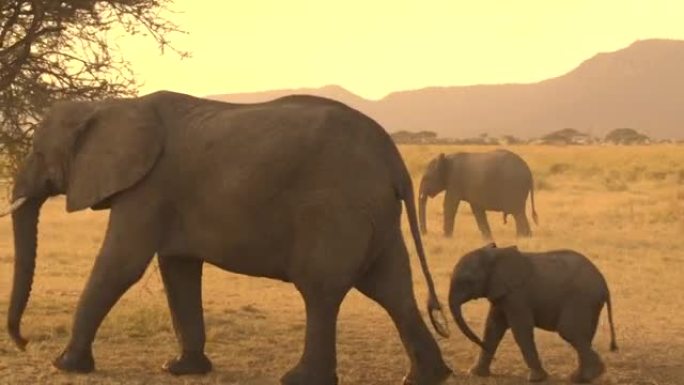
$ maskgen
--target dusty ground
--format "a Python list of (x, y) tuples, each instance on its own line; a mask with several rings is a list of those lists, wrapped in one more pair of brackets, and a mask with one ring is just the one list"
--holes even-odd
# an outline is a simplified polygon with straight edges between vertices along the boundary
[[(553, 147), (521, 146), (512, 148), (528, 161), (536, 177), (539, 226), (532, 227), (536, 237), (516, 242), (521, 249), (540, 250), (561, 247), (573, 248), (588, 255), (606, 275), (612, 291), (620, 352), (608, 352), (608, 326), (604, 313), (594, 345), (607, 362), (608, 372), (596, 383), (653, 385), (684, 384), (684, 151), (682, 146), (618, 147)], [(161, 362), (175, 354), (176, 345), (155, 261), (144, 278), (116, 306), (100, 330), (95, 348), (98, 371), (88, 376), (55, 373), (48, 364), (67, 342), (74, 308), (102, 238), (107, 213), (89, 211), (66, 215), (63, 199), (54, 199), (47, 204), (41, 217), (38, 267), (33, 293), (24, 322), (24, 334), (32, 341), (25, 353), (17, 352), (5, 333), (0, 333), (0, 384), (272, 384), (300, 357), (304, 324), (303, 303), (290, 285), (269, 280), (244, 277), (206, 267), (204, 283), (206, 320), (208, 332), (207, 351), (216, 368), (209, 376), (175, 379), (160, 372)], [(343, 305), (339, 322), (338, 351), (340, 384), (399, 384), (408, 363), (390, 319), (379, 307), (356, 292), (350, 293)], [(433, 232), (425, 238), (429, 260), (441, 299), (445, 302), (450, 270), (460, 255), (483, 244), (468, 206), (463, 204), (457, 217), (455, 239), (445, 240), (433, 230), (441, 228), (441, 195), (429, 204), (429, 225)], [(465, 384), (525, 384), (526, 369), (509, 333), (504, 340), (493, 367), (496, 376), (489, 379), (470, 378), (463, 374), (476, 357), (477, 349), (456, 331), (452, 322), (452, 338), (438, 340), (448, 361)], [(538, 331), (537, 338), (541, 356), (552, 378), (548, 383), (564, 383), (575, 364), (574, 352), (556, 335)], [(10, 287), (13, 256), (10, 220), (0, 219), (0, 319), (5, 319)], [(424, 164), (440, 151), (454, 152), (464, 148), (453, 146), (405, 146), (401, 149), (417, 183)], [(504, 227), (499, 214), (489, 214), (494, 236), (500, 245), (516, 243), (513, 221)], [(480, 302), (466, 306), (466, 317), (475, 329), (481, 331), (486, 303)], [(425, 284), (419, 273), (413, 278), (419, 301), (425, 297)], [(414, 256), (414, 272), (418, 272)]]

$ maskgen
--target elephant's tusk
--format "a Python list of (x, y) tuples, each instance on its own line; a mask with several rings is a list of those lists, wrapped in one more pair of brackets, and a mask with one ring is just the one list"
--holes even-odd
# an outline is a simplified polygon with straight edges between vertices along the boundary
[(3, 217), (10, 214), (19, 208), (24, 204), (27, 199), (27, 198), (23, 197), (19, 197), (21, 198), (16, 199), (8, 208), (1, 212), (0, 213), (0, 217)]

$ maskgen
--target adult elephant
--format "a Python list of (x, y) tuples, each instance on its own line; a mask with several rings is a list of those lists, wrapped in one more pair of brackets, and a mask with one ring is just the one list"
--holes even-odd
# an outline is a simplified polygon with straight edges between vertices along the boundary
[(504, 224), (509, 213), (515, 217), (517, 235), (523, 237), (531, 236), (530, 226), (525, 212), (526, 200), (529, 192), (531, 200), (532, 216), (536, 225), (538, 219), (534, 203), (534, 189), (532, 173), (525, 161), (513, 152), (501, 148), (487, 153), (477, 153), (461, 152), (448, 155), (441, 153), (429, 163), (420, 184), (419, 199), (419, 211), (420, 223), (423, 234), (427, 233), (426, 216), (425, 212), (428, 197), (432, 198), (441, 192), (446, 191), (444, 199), (444, 236), (452, 236), (455, 216), (460, 202), (465, 201), (469, 203), (480, 231), (485, 239), (491, 239), (491, 231), (485, 211), (498, 211), (503, 213)]
[(447, 334), (446, 324), (435, 323), (436, 315), (445, 323), (427, 266), (418, 228), (411, 180), (399, 152), (381, 126), (368, 117), (340, 103), (317, 97), (291, 96), (260, 104), (230, 104), (169, 92), (159, 92), (141, 97), (97, 102), (63, 102), (55, 105), (35, 132), (33, 147), (16, 178), (13, 190), (12, 214), (16, 259), (8, 320), (9, 334), (21, 349), (27, 343), (20, 333), (21, 318), (28, 301), (34, 274), (38, 212), (47, 197), (66, 193), (66, 210), (72, 212), (87, 208), (111, 210), (106, 236), (76, 310), (70, 341), (53, 365), (64, 371), (89, 372), (95, 369), (91, 347), (100, 323), (123, 293), (139, 279), (156, 253), (176, 333), (182, 348), (180, 356), (167, 362), (164, 367), (173, 374), (207, 373), (212, 365), (204, 353), (205, 335), (201, 295), (201, 280), (203, 261), (235, 273), (291, 281), (304, 298), (307, 321), (303, 354), (298, 364), (281, 378), (284, 384), (336, 384), (336, 323), (340, 302), (353, 286), (384, 307), (394, 321), (411, 363), (406, 383), (430, 385), (452, 380), (436, 343), (419, 314), (414, 297), (408, 255), (400, 229), (401, 201), (405, 203), (411, 230), (429, 292), (428, 311), (439, 333)]

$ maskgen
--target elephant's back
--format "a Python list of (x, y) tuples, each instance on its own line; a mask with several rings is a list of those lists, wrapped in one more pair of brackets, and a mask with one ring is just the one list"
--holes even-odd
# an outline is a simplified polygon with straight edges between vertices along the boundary
[(530, 180), (532, 175), (529, 167), (525, 160), (517, 154), (509, 150), (503, 149), (498, 149), (492, 152), (495, 159), (494, 163), (498, 166), (499, 171), (505, 176), (512, 178), (516, 178), (524, 180)]
[(302, 96), (291, 96), (265, 103), (235, 106), (218, 103), (202, 104), (170, 126), (166, 148), (169, 155), (166, 161), (177, 173), (193, 181), (190, 187), (220, 181), (218, 195), (237, 202), (266, 202), (272, 200), (274, 195), (289, 191), (316, 193), (319, 198), (326, 190), (337, 199), (377, 202), (393, 193), (395, 188), (396, 172), (393, 168), (397, 162), (402, 162), (394, 145), (384, 130), (370, 118), (340, 103), (321, 98)]
[(508, 212), (514, 212), (524, 206), (525, 201), (532, 186), (532, 177), (530, 169), (524, 161), (516, 154), (507, 150), (495, 150), (481, 153), (465, 153), (457, 154), (462, 160), (460, 161), (463, 165), (459, 171), (468, 182), (463, 188), (466, 199), (489, 210)]
[(607, 283), (604, 277), (596, 265), (585, 255), (576, 251), (568, 249), (562, 249), (539, 253), (527, 253), (534, 262), (541, 280), (549, 280), (549, 286), (558, 285), (566, 294), (569, 291), (580, 294), (588, 299), (593, 298), (599, 303), (603, 303), (607, 289)]

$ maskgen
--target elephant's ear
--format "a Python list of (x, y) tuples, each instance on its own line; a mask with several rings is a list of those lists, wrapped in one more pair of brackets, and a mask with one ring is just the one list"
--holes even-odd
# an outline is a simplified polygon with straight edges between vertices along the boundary
[(103, 201), (115, 194), (132, 186), (139, 181), (151, 170), (162, 150), (161, 123), (150, 105), (141, 105), (136, 98), (124, 101), (108, 102), (97, 107), (87, 116), (74, 141), (72, 158), (70, 163), (67, 190), (67, 211), (71, 212), (94, 206), (106, 207)]
[(446, 157), (444, 153), (440, 153), (437, 157), (437, 164), (440, 171), (446, 166)]
[(442, 180), (446, 181), (448, 174), (447, 176), (449, 165), (447, 159), (444, 153), (440, 153), (437, 158), (437, 173)]
[(529, 259), (522, 255), (516, 246), (498, 249), (488, 248), (482, 251), (491, 255), (491, 274), (488, 281), (487, 294), (487, 298), (492, 301), (502, 297), (511, 291), (523, 285), (532, 274), (533, 268)]

